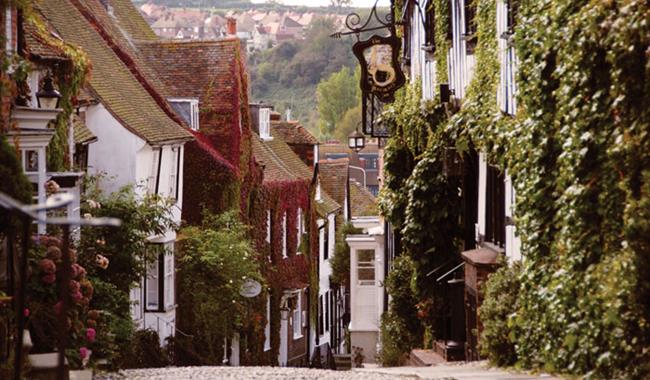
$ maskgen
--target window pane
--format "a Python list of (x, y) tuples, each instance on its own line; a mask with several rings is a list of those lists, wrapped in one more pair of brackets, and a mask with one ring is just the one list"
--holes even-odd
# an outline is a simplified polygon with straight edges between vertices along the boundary
[(358, 260), (360, 263), (363, 262), (374, 262), (374, 258), (375, 254), (374, 250), (358, 250)]
[(174, 299), (174, 257), (173, 248), (170, 247), (170, 251), (166, 252), (165, 255), (164, 273), (165, 273), (164, 285), (165, 295), (165, 304), (166, 308), (173, 308), (175, 300)]
[(374, 268), (359, 268), (358, 273), (358, 278), (360, 281), (364, 281), (368, 280), (370, 281), (374, 281), (375, 273), (375, 272)]
[(147, 309), (159, 309), (159, 262), (157, 259), (156, 261), (148, 265), (147, 269), (146, 290), (147, 305)]

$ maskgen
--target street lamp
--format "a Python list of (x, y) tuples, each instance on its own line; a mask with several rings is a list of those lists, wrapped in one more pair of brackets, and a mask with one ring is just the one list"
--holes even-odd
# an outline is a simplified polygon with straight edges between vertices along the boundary
[(359, 132), (357, 127), (357, 129), (348, 135), (348, 147), (356, 152), (358, 152), (364, 148), (365, 146), (365, 136), (361, 133)]
[(35, 94), (37, 98), (39, 108), (48, 109), (55, 109), (59, 107), (59, 103), (61, 98), (60, 92), (54, 88), (53, 80), (49, 72), (44, 80), (43, 88)]

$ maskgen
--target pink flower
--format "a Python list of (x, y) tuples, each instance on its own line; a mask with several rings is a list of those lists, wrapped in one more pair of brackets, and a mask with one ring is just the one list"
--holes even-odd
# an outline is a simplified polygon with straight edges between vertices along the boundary
[(80, 357), (82, 360), (87, 358), (89, 354), (89, 352), (88, 348), (84, 347), (80, 347), (79, 351)]
[(74, 280), (70, 280), (69, 284), (69, 288), (71, 293), (79, 292), (81, 287), (81, 286), (79, 282)]
[(73, 300), (78, 302), (82, 300), (83, 296), (81, 292), (79, 291), (77, 291), (73, 293), (72, 292), (71, 296)]
[(86, 333), (86, 339), (91, 343), (95, 341), (96, 335), (96, 330), (93, 328), (87, 328)]
[(27, 308), (25, 308), (24, 311), (24, 317), (29, 317), (30, 313), (30, 310)]
[(80, 265), (75, 263), (75, 264), (72, 265), (72, 270), (73, 278), (77, 278), (78, 279), (83, 278), (86, 274), (87, 273), (85, 269)]
[(63, 307), (62, 301), (58, 301), (54, 306), (55, 312), (57, 315), (60, 315), (62, 311), (62, 307)]
[(56, 261), (60, 260), (62, 256), (61, 249), (56, 246), (52, 245), (47, 248), (47, 252), (46, 257), (51, 260)]
[(54, 273), (50, 273), (45, 275), (44, 275), (41, 279), (43, 283), (50, 285), (55, 283), (56, 281), (56, 276)]
[(43, 259), (39, 261), (39, 266), (41, 270), (41, 271), (47, 274), (52, 274), (56, 272), (56, 267), (55, 262), (49, 259)]

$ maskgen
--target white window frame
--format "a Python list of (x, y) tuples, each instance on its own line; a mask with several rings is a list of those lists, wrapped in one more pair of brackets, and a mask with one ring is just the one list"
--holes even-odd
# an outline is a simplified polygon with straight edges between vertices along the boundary
[(270, 327), (271, 311), (270, 312), (271, 304), (271, 300), (270, 295), (267, 294), (266, 299), (266, 323), (264, 333), (265, 334), (264, 349), (265, 352), (270, 350), (271, 348), (271, 337), (270, 335), (271, 331)]
[[(143, 282), (145, 291), (144, 297), (145, 307), (145, 312), (162, 312), (170, 310), (175, 307), (175, 286), (174, 243), (163, 243), (164, 251), (159, 254), (158, 258), (147, 265), (146, 277)], [(160, 281), (162, 275), (162, 290), (160, 287)]]
[(299, 339), (303, 337), (302, 326), (302, 292), (298, 292), (295, 297), (295, 305), (294, 309), (292, 313), (292, 320), (293, 338), (294, 340)]
[(297, 247), (296, 254), (302, 254), (300, 251), (301, 242), (303, 233), (303, 227), (304, 229), (303, 222), (302, 209), (300, 206), (297, 211), (297, 221), (296, 225), (297, 235), (297, 240), (296, 245)]
[(168, 101), (170, 103), (190, 103), (190, 118), (189, 125), (190, 129), (194, 131), (198, 131), (200, 127), (199, 122), (199, 100), (195, 98), (169, 98)]
[[(377, 278), (376, 262), (375, 253), (373, 249), (358, 249), (357, 252), (357, 266), (356, 270), (357, 272), (357, 282), (359, 286), (375, 286)], [(359, 272), (362, 269), (372, 269), (373, 276), (373, 280), (364, 280), (360, 279)], [(365, 251), (373, 252), (372, 259), (371, 261), (361, 261), (360, 252)]]
[(271, 232), (272, 224), (271, 211), (269, 208), (266, 212), (267, 216), (266, 239), (266, 242), (269, 243), (271, 242)]
[(287, 246), (287, 215), (286, 210), (283, 214), (282, 229), (282, 255), (283, 259), (288, 257)]
[(173, 243), (166, 245), (164, 256), (164, 265), (163, 269), (164, 277), (163, 299), (165, 308), (165, 310), (169, 310), (175, 308), (175, 299), (174, 295), (175, 285), (175, 277), (174, 256)]
[(178, 201), (178, 190), (180, 171), (180, 164), (181, 146), (173, 146), (171, 149), (171, 167), (169, 181), (169, 192), (168, 196)]
[(145, 311), (156, 312), (160, 310), (160, 291), (159, 282), (160, 268), (159, 259), (156, 260), (148, 264), (147, 267), (145, 283)]
[(148, 178), (147, 179), (147, 189), (150, 194), (157, 194), (158, 190), (156, 184), (158, 178), (159, 172), (160, 156), (162, 153), (162, 148), (152, 148), (152, 161), (151, 170)]
[(259, 108), (259, 117), (258, 121), (260, 138), (264, 140), (272, 140), (270, 123), (270, 119), (271, 109), (269, 108)]

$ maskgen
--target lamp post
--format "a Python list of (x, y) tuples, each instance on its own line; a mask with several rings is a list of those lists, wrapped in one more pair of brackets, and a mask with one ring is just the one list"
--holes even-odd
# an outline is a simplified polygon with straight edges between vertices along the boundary
[(39, 108), (46, 109), (55, 109), (59, 107), (59, 103), (61, 98), (60, 92), (54, 88), (53, 80), (49, 71), (44, 80), (43, 88), (35, 94), (37, 98)]

